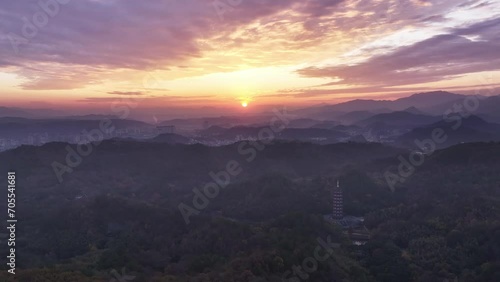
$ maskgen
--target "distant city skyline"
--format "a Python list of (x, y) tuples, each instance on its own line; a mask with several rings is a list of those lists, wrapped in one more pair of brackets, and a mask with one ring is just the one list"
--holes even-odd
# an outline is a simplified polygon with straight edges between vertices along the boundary
[(6, 2), (1, 4), (0, 61), (0, 94), (2, 106), (28, 108), (56, 109), (77, 114), (95, 113), (110, 114), (110, 105), (120, 99), (140, 101), (139, 110), (154, 115), (162, 112), (172, 117), (237, 114), (256, 114), (280, 104), (298, 108), (323, 103), (332, 104), (354, 99), (394, 99), (415, 93), (438, 90), (471, 94), (479, 88), (498, 89), (500, 80), (500, 2), (463, 0), (449, 1), (424, 0), (356, 1), (327, 0), (301, 1), (282, 0), (265, 2), (254, 0), (229, 1), (173, 0), (144, 3), (140, 1), (111, 1), (28, 0)]

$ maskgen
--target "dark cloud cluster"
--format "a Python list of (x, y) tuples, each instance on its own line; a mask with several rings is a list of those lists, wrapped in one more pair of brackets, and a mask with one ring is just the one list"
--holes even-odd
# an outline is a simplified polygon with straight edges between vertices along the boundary
[(500, 58), (498, 51), (500, 47), (500, 18), (497, 18), (469, 26), (465, 28), (455, 29), (446, 34), (439, 35), (416, 43), (412, 45), (402, 47), (393, 52), (375, 57), (359, 64), (324, 67), (308, 67), (298, 71), (301, 75), (311, 77), (327, 77), (341, 80), (330, 84), (332, 85), (339, 84), (394, 86), (438, 81), (451, 77), (469, 73), (498, 70), (500, 69)]
[[(286, 9), (295, 7), (303, 13), (311, 16), (323, 14), (340, 2), (340, 0), (319, 0), (305, 1), (297, 6), (296, 1), (288, 0), (265, 1), (259, 0), (245, 0), (237, 1), (217, 0), (230, 8), (221, 12), (213, 5), (217, 1), (194, 0), (124, 1), (105, 0), (81, 1), (70, 1), (66, 4), (58, 4), (59, 8), (52, 15), (48, 15), (47, 23), (40, 27), (36, 26), (35, 21), (44, 10), (38, 3), (58, 2), (56, 0), (26, 0), (22, 1), (2, 1), (0, 7), (2, 34), (0, 61), (2, 65), (14, 64), (21, 61), (50, 62), (69, 64), (89, 65), (141, 69), (175, 63), (191, 57), (200, 56), (201, 50), (195, 40), (234, 29), (239, 26)], [(11, 37), (12, 33), (30, 42), (20, 43), (18, 57), (13, 51)], [(36, 36), (28, 39), (24, 31), (26, 25), (37, 28)], [(238, 5), (230, 4), (242, 2)]]

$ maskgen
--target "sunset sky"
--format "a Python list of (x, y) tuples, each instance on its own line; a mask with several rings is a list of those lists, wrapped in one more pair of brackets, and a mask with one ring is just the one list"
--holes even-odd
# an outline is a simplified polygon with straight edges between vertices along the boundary
[[(61, 4), (54, 5), (56, 0), (24, 0), (20, 1), (2, 1), (0, 5), (0, 83), (1, 106), (77, 109), (105, 109), (117, 98), (139, 98), (143, 108), (174, 109), (209, 107), (242, 110), (242, 101), (248, 104), (245, 110), (279, 104), (298, 107), (322, 103), (334, 103), (357, 98), (392, 98), (413, 93), (440, 89), (454, 91), (472, 90), (482, 87), (495, 87), (500, 80), (500, 1), (496, 0), (412, 0), (368, 1), (316, 0), (302, 1), (280, 0), (169, 0), (147, 1), (123, 0), (58, 0)], [(38, 2), (53, 3), (44, 8)]]

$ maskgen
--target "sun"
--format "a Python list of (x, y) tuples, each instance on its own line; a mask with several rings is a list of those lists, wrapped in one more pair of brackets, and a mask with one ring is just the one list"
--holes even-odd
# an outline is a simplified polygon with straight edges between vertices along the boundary
[(242, 101), (241, 103), (242, 107), (246, 108), (247, 106), (248, 108), (248, 102), (246, 101)]

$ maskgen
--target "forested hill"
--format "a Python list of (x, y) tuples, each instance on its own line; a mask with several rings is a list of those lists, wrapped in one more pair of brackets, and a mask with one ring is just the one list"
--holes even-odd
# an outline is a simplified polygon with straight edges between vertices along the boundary
[[(435, 152), (391, 193), (383, 174), (398, 165), (398, 155), (406, 157), (410, 153), (378, 144), (359, 144), (351, 143), (322, 146), (303, 143), (276, 143), (259, 150), (252, 161), (245, 160), (249, 155), (237, 153), (239, 144), (215, 148), (198, 145), (147, 144), (127, 141), (106, 141), (101, 144), (59, 183), (51, 167), (53, 161), (63, 162), (66, 155), (65, 143), (53, 143), (38, 147), (23, 147), (0, 154), (0, 170), (16, 169), (18, 178), (18, 212), (22, 222), (18, 228), (19, 273), (16, 280), (0, 275), (0, 281), (111, 281), (113, 268), (121, 273), (123, 268), (138, 281), (281, 281), (284, 274), (313, 254), (319, 238), (328, 238), (340, 244), (331, 259), (319, 264), (317, 270), (309, 274), (309, 281), (446, 281), (499, 281), (500, 233), (499, 213), (500, 167), (500, 143), (463, 144)], [(365, 216), (373, 240), (363, 247), (353, 247), (339, 229), (325, 222), (322, 215), (331, 212), (330, 191), (325, 185), (324, 177), (339, 177), (343, 188), (346, 214)], [(194, 187), (200, 188), (210, 180), (209, 171), (222, 171), (229, 160), (238, 160), (243, 171), (187, 225), (177, 207), (178, 202), (191, 203)], [(0, 197), (0, 208), (5, 208), (6, 199), (3, 193)], [(1, 175), (0, 181), (5, 183), (5, 176)]]
[[(321, 146), (307, 143), (279, 143), (263, 146), (259, 144), (257, 149), (247, 142), (220, 147), (210, 147), (202, 145), (174, 145), (163, 143), (156, 143), (129, 141), (104, 141), (93, 149), (91, 155), (81, 157), (81, 163), (69, 172), (62, 175), (63, 183), (59, 182), (52, 166), (54, 162), (67, 166), (66, 159), (68, 155), (67, 143), (50, 143), (40, 147), (24, 146), (0, 154), (0, 170), (5, 171), (10, 169), (18, 171), (20, 184), (24, 186), (27, 193), (45, 190), (46, 195), (53, 195), (72, 197), (84, 192), (89, 196), (96, 193), (114, 193), (129, 196), (133, 193), (138, 197), (149, 197), (156, 193), (190, 193), (193, 187), (199, 187), (212, 180), (208, 173), (225, 170), (228, 162), (234, 160), (241, 166), (243, 172), (231, 180), (236, 182), (274, 173), (282, 175), (290, 179), (309, 178), (334, 173), (340, 168), (349, 164), (354, 165), (366, 163), (374, 159), (391, 157), (405, 151), (376, 143), (366, 144), (346, 143)], [(75, 145), (71, 145), (74, 151), (78, 150)]]

